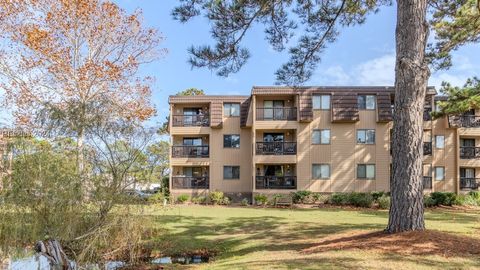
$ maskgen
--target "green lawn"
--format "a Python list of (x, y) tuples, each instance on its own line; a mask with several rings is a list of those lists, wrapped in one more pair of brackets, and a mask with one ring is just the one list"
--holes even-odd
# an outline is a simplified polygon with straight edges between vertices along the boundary
[[(151, 215), (154, 226), (161, 229), (163, 236), (154, 240), (155, 249), (164, 254), (175, 254), (206, 250), (218, 253), (211, 263), (193, 266), (183, 266), (184, 268), (207, 269), (425, 269), (437, 268), (442, 269), (480, 269), (480, 257), (467, 254), (444, 254), (434, 241), (430, 243), (409, 243), (408, 239), (403, 242), (394, 240), (383, 244), (383, 240), (375, 239), (376, 241), (351, 238), (350, 234), (359, 235), (384, 229), (387, 221), (388, 211), (328, 209), (267, 209), (232, 207), (194, 206), (177, 206), (166, 209), (159, 206), (152, 206), (146, 209), (146, 215)], [(470, 243), (466, 239), (475, 244), (480, 242), (480, 211), (428, 210), (426, 216), (428, 229), (449, 232), (452, 237), (464, 237), (442, 243), (452, 249), (464, 243)], [(330, 248), (330, 243), (346, 245), (340, 248)], [(406, 246), (412, 253), (406, 254), (402, 245)], [(358, 248), (356, 244), (366, 244), (365, 248)], [(341, 240), (325, 241), (338, 236)], [(324, 245), (317, 251), (318, 244)], [(384, 247), (390, 248), (385, 252)]]

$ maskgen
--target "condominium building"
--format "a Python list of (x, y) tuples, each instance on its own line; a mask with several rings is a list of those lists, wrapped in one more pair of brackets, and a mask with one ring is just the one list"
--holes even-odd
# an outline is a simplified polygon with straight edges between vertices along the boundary
[[(169, 96), (170, 118), (169, 128), (171, 137), (170, 176), (170, 189), (172, 194), (200, 195), (215, 190), (222, 191), (235, 200), (258, 193), (268, 194), (283, 193), (299, 190), (327, 193), (340, 192), (352, 192), (389, 191), (391, 175), (391, 137), (394, 96), (394, 87), (253, 87), (251, 96)], [(434, 88), (428, 87), (424, 111), (423, 182), (425, 192), (446, 191), (459, 193), (478, 188), (480, 183), (480, 114), (473, 110), (462, 116), (432, 119), (429, 114), (436, 106), (436, 102), (445, 97), (437, 96)]]

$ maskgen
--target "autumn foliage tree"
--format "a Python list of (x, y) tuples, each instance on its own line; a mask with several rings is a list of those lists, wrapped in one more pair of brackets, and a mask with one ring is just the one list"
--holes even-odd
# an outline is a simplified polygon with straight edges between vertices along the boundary
[(143, 64), (151, 62), (166, 52), (158, 47), (163, 38), (155, 29), (143, 26), (141, 11), (136, 11), (129, 14), (112, 2), (99, 0), (30, 0), (20, 1), (0, 0), (0, 88), (4, 91), (5, 103), (12, 106), (17, 125), (41, 132), (54, 132), (76, 138), (80, 171), (85, 134), (90, 124), (100, 119), (112, 119), (145, 120), (152, 116), (155, 110), (150, 101), (151, 91), (150, 85), (152, 78), (139, 75), (139, 69)]

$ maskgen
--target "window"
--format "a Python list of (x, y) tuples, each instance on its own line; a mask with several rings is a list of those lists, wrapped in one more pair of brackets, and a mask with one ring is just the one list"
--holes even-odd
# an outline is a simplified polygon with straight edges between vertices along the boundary
[(375, 130), (357, 130), (357, 144), (375, 144)]
[(240, 167), (238, 166), (224, 166), (224, 179), (239, 179), (240, 177)]
[(224, 116), (229, 117), (236, 116), (240, 116), (240, 104), (238, 103), (224, 103)]
[(358, 108), (361, 110), (374, 110), (375, 108), (375, 96), (373, 95), (360, 95), (357, 97), (358, 101)]
[(324, 129), (326, 130), (313, 130), (312, 135), (312, 144), (330, 144), (330, 130), (328, 129)]
[(240, 146), (240, 135), (224, 135), (224, 148), (239, 148)]
[(312, 167), (312, 178), (315, 179), (329, 179), (330, 177), (330, 165), (328, 164), (313, 164)]
[(313, 105), (313, 109), (317, 109), (326, 110), (330, 109), (330, 95), (313, 95), (312, 98)]
[(357, 167), (357, 179), (375, 179), (375, 165), (373, 164), (358, 164)]
[(443, 167), (435, 167), (435, 180), (440, 181), (446, 180), (445, 179), (445, 168)]
[(183, 145), (194, 146), (201, 146), (202, 144), (202, 138), (183, 138)]
[(441, 149), (445, 148), (444, 147), (445, 139), (443, 135), (436, 135), (435, 138), (435, 147)]

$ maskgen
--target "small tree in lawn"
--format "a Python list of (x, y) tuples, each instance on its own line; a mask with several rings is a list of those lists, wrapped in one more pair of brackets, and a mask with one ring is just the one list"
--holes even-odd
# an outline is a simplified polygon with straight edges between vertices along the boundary
[[(99, 0), (77, 0), (73, 1), (53, 0), (30, 0), (20, 1), (0, 0), (0, 40), (0, 74), (1, 82), (0, 87), (5, 93), (5, 103), (12, 106), (17, 124), (39, 131), (54, 132), (77, 138), (78, 170), (83, 172), (83, 153), (85, 133), (91, 123), (96, 121), (97, 113), (94, 109), (100, 104), (109, 106), (103, 110), (109, 118), (116, 118), (146, 120), (153, 115), (155, 110), (150, 102), (151, 91), (150, 86), (151, 78), (139, 75), (139, 67), (157, 58), (164, 51), (157, 49), (162, 38), (155, 29), (145, 27), (142, 22), (142, 15), (140, 11), (129, 14), (112, 2)], [(51, 118), (56, 119), (51, 125), (47, 123)]]
[[(339, 33), (339, 27), (346, 27), (363, 23), (369, 14), (376, 12), (382, 5), (391, 5), (391, 1), (336, 0), (318, 1), (290, 0), (285, 1), (263, 0), (242, 1), (192, 0), (180, 0), (181, 4), (173, 11), (173, 17), (181, 22), (188, 22), (191, 18), (204, 14), (211, 23), (211, 33), (216, 42), (214, 46), (192, 46), (189, 50), (191, 56), (189, 61), (193, 67), (204, 67), (216, 71), (219, 76), (226, 76), (239, 71), (249, 58), (250, 53), (247, 48), (242, 47), (242, 42), (248, 30), (256, 24), (265, 25), (265, 37), (275, 50), (283, 51), (295, 33), (303, 33), (289, 50), (290, 59), (276, 71), (277, 84), (296, 85), (304, 83), (311, 77), (321, 58), (321, 54), (329, 44), (335, 41)], [(427, 0), (397, 0), (395, 90), (395, 105), (393, 141), (393, 179), (391, 185), (392, 200), (388, 225), (386, 230), (391, 233), (403, 231), (424, 229), (424, 217), (422, 172), (422, 150), (423, 126), (423, 111), (428, 79), (430, 75), (428, 64), (431, 59), (426, 57), (427, 38), (429, 30), (427, 19)], [(440, 24), (449, 19), (440, 15), (442, 5), (454, 12), (474, 0), (460, 0), (453, 4), (448, 1), (444, 4), (435, 4), (432, 0), (432, 10)], [(471, 36), (478, 36), (478, 32), (462, 31), (468, 41)], [(456, 46), (444, 46), (444, 55)], [(471, 26), (468, 21), (462, 23)], [(452, 39), (447, 35), (446, 40)]]

